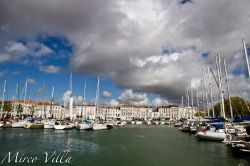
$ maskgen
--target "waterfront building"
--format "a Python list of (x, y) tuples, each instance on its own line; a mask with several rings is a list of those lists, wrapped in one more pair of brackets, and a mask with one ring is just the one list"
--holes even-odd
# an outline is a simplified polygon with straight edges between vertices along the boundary
[(192, 119), (195, 118), (195, 114), (197, 111), (196, 107), (180, 107), (173, 105), (169, 105), (167, 106), (161, 106), (157, 108), (157, 112), (159, 113), (159, 118), (169, 120), (180, 120), (182, 118), (188, 119)]
[(191, 119), (195, 118), (195, 115), (197, 111), (197, 107), (180, 107), (178, 113), (178, 118), (176, 119), (180, 119), (182, 118), (187, 119)]
[(152, 119), (152, 115), (153, 109), (151, 106), (146, 106), (130, 105), (122, 105), (120, 106), (121, 116), (121, 120), (133, 120), (135, 119), (148, 120)]
[(19, 115), (18, 109), (18, 105), (21, 105), (22, 109), (21, 114), (25, 116), (30, 116), (42, 118), (49, 118), (62, 119), (69, 118), (76, 119), (81, 118), (94, 120), (95, 119), (111, 121), (120, 120), (148, 120), (157, 119), (174, 120), (178, 120), (182, 118), (191, 119), (189, 118), (194, 118), (197, 111), (196, 107), (180, 107), (173, 105), (158, 106), (155, 110), (150, 106), (144, 106), (128, 104), (121, 105), (117, 106), (105, 105), (100, 105), (97, 109), (94, 104), (87, 104), (77, 105), (70, 111), (69, 107), (64, 107), (55, 103), (52, 103), (48, 101), (16, 100), (11, 101), (13, 109), (11, 114), (14, 116)]
[(178, 115), (179, 109), (179, 107), (174, 105), (169, 105), (165, 106), (161, 106), (157, 108), (157, 112), (159, 112), (159, 118), (167, 120), (176, 120)]
[(94, 120), (96, 117), (96, 109), (95, 105), (88, 104), (86, 105), (79, 105), (75, 106), (73, 113), (74, 118), (79, 117), (81, 117), (85, 119), (89, 119)]

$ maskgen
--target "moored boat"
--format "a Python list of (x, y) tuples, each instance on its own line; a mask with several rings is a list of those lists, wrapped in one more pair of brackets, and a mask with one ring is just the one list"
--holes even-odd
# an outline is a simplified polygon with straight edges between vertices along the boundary
[(40, 129), (44, 128), (44, 125), (41, 123), (35, 123), (27, 122), (24, 126), (24, 128), (31, 129)]
[(77, 129), (82, 130), (88, 130), (92, 129), (93, 124), (92, 121), (88, 120), (84, 120), (83, 122), (78, 124), (76, 127)]
[(93, 126), (93, 130), (107, 130), (107, 124), (103, 123), (104, 124), (100, 123), (94, 123)]
[(199, 140), (214, 141), (222, 141), (220, 142), (224, 141), (225, 137), (226, 139), (226, 132), (225, 134), (224, 130), (213, 131), (209, 130), (207, 131), (200, 131), (196, 134), (197, 138), (201, 139)]
[(12, 122), (11, 126), (13, 127), (11, 128), (23, 128), (24, 126), (27, 122), (25, 121), (19, 121), (17, 122)]
[(135, 124), (139, 125), (143, 124), (143, 121), (139, 120), (140, 121), (136, 121)]
[(44, 123), (44, 128), (47, 129), (54, 129), (55, 123), (55, 119), (48, 119), (50, 120), (45, 120)]

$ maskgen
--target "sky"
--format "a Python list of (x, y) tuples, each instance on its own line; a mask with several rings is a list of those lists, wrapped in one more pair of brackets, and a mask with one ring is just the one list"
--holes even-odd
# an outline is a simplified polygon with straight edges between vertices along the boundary
[[(175, 103), (180, 104), (182, 96), (186, 96), (187, 93), (198, 91), (199, 100), (202, 100), (202, 69), (209, 65), (216, 76), (215, 54), (219, 52), (226, 60), (228, 71), (231, 96), (240, 96), (249, 99), (249, 81), (245, 56), (242, 45), (242, 41), (244, 37), (248, 47), (250, 40), (250, 9), (249, 11), (250, 1), (226, 0), (119, 0), (42, 0), (14, 0), (10, 1), (0, 1), (0, 93), (3, 92), (4, 80), (7, 80), (7, 92), (4, 98), (11, 99), (16, 96), (16, 86), (19, 85), (20, 98), (23, 98), (25, 82), (28, 82), (28, 98), (35, 100), (51, 99), (52, 87), (55, 87), (54, 99), (61, 103), (67, 103), (69, 94), (69, 78), (72, 71), (73, 92), (76, 104), (83, 101), (84, 85), (86, 81), (86, 101), (94, 102), (96, 91), (97, 77), (100, 76), (100, 102), (105, 103), (117, 104), (121, 103), (158, 105)], [(211, 79), (211, 87), (215, 100), (219, 95), (215, 81)], [(208, 72), (204, 72), (206, 83), (208, 87)], [(225, 76), (223, 82), (225, 87)]]

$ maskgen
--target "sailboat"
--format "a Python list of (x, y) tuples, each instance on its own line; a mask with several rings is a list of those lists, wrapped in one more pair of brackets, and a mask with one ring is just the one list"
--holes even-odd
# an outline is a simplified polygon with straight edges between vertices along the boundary
[[(106, 123), (102, 123), (95, 121), (93, 125), (93, 130), (106, 130), (108, 128)], [(95, 106), (96, 108), (96, 114), (98, 110), (99, 93), (99, 88), (100, 80), (98, 75), (97, 85), (96, 92)]]
[(53, 110), (53, 106), (54, 92), (54, 85), (52, 88), (51, 98), (50, 113), (50, 119), (46, 119), (44, 122), (44, 128), (47, 129), (54, 129), (55, 121), (56, 120), (52, 118), (54, 117)]
[[(211, 129), (209, 130), (199, 131), (196, 135), (200, 140), (215, 141), (222, 141), (226, 138), (226, 134), (224, 129), (220, 129), (212, 130)], [(221, 107), (221, 113), (223, 118), (225, 119), (225, 112), (224, 101), (223, 90), (221, 80), (222, 77), (221, 70), (220, 56), (221, 55), (217, 54), (216, 59), (216, 64), (218, 75), (218, 85), (220, 93)]]

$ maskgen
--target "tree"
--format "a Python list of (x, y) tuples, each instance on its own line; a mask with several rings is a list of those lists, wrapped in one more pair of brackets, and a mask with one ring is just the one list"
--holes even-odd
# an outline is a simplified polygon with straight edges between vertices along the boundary
[(207, 116), (207, 113), (205, 112), (201, 112), (199, 111), (195, 113), (195, 116), (198, 117), (203, 117)]
[(7, 112), (11, 112), (12, 110), (12, 105), (10, 101), (6, 101), (4, 102), (3, 111)]
[[(250, 109), (249, 111), (250, 106), (249, 102), (247, 102), (244, 98), (238, 97), (233, 97), (229, 98), (231, 99), (233, 114), (234, 117), (242, 117), (249, 116), (250, 114)], [(227, 118), (231, 117), (230, 110), (229, 99), (225, 99), (224, 103), (225, 107), (225, 114)], [(216, 117), (220, 117), (221, 115), (221, 106), (220, 102), (219, 102), (214, 105), (215, 115)], [(212, 114), (212, 110), (210, 108), (210, 115)]]
[(18, 104), (17, 109), (17, 115), (18, 113), (20, 116), (23, 111), (23, 106), (20, 104)]

